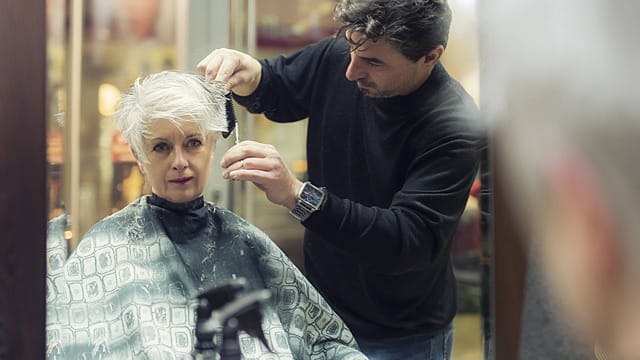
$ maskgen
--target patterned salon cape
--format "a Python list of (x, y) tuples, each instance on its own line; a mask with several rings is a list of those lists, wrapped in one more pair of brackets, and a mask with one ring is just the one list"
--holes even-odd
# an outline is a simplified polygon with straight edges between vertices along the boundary
[[(89, 231), (66, 261), (62, 261), (64, 249), (56, 248), (56, 224), (50, 225), (47, 258), (47, 358), (52, 359), (191, 359), (194, 342), (196, 296), (200, 291), (225, 283), (234, 278), (247, 278), (248, 291), (268, 288), (273, 296), (263, 309), (262, 328), (272, 353), (258, 340), (244, 333), (239, 334), (243, 359), (367, 359), (359, 351), (350, 331), (314, 288), (274, 243), (261, 231), (233, 213), (203, 200), (192, 209), (171, 208), (172, 204), (153, 195), (143, 197), (99, 222)], [(152, 197), (161, 201), (160, 206), (149, 201)]]

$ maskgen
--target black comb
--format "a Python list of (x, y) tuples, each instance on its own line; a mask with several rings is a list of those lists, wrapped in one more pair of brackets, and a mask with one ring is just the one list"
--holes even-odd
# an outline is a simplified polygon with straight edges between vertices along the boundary
[(228, 128), (227, 132), (222, 132), (223, 138), (227, 138), (233, 131), (237, 125), (237, 119), (235, 114), (233, 102), (231, 92), (226, 95), (225, 108), (226, 113)]

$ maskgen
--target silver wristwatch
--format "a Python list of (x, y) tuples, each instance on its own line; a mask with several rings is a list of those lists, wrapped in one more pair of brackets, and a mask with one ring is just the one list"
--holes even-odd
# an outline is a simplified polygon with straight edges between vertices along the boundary
[(314, 212), (320, 209), (325, 199), (326, 194), (325, 193), (324, 188), (319, 188), (308, 182), (304, 182), (297, 195), (297, 202), (295, 207), (290, 212), (291, 215), (300, 221), (306, 220)]

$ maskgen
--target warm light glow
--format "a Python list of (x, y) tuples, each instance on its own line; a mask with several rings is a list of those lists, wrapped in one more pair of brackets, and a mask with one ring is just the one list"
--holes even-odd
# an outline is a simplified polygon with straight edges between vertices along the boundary
[(300, 174), (308, 172), (307, 171), (307, 161), (302, 159), (301, 159), (293, 162), (293, 171)]
[(98, 97), (98, 107), (99, 113), (103, 116), (107, 117), (111, 116), (114, 112), (117, 104), (120, 99), (121, 95), (120, 90), (112, 84), (104, 83), (99, 86)]

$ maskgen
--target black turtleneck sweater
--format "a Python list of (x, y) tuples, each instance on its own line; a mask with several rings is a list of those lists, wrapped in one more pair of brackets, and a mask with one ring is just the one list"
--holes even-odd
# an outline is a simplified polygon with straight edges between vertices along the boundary
[(307, 146), (308, 174), (310, 182), (328, 189), (328, 199), (322, 208), (302, 224), (306, 227), (304, 248), (306, 274), (348, 324), (357, 338), (388, 338), (429, 333), (444, 328), (456, 313), (456, 291), (449, 250), (456, 226), (464, 209), (470, 188), (477, 171), (479, 140), (475, 122), (478, 112), (473, 100), (456, 81), (449, 76), (439, 62), (427, 81), (416, 91), (406, 96), (374, 99), (364, 96), (353, 82), (344, 77), (350, 58), (344, 37), (335, 37), (307, 47), (289, 57), (280, 57), (262, 61), (262, 80), (256, 91), (250, 97), (235, 97), (252, 112), (262, 112), (275, 122), (290, 122), (308, 118)]

